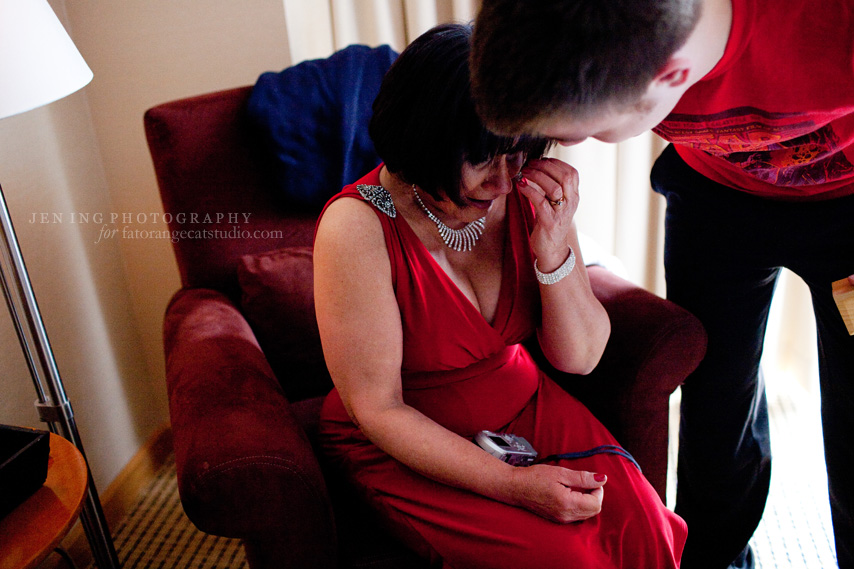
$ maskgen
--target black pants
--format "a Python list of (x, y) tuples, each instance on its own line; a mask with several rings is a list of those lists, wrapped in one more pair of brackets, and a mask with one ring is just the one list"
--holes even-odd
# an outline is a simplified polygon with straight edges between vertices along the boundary
[(723, 569), (736, 559), (734, 566), (752, 566), (752, 556), (747, 544), (763, 514), (770, 481), (771, 463), (767, 408), (759, 366), (769, 309), (780, 267), (786, 267), (801, 277), (810, 288), (817, 323), (823, 428), (831, 507), (839, 568), (854, 569), (854, 526), (852, 522), (854, 479), (854, 337), (849, 336), (832, 298), (831, 282), (854, 274), (854, 197), (812, 202), (783, 202), (764, 199), (714, 183), (686, 165), (671, 146), (658, 159), (651, 174), (653, 188), (667, 198), (665, 257), (667, 297), (692, 312), (703, 322), (709, 336), (708, 352), (700, 367), (683, 385), (676, 511), (688, 522), (689, 534), (682, 569), (710, 568)]

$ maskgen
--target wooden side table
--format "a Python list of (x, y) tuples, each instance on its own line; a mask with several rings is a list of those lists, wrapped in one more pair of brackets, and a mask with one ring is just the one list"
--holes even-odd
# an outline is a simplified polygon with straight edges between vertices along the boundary
[(30, 569), (39, 565), (54, 549), (66, 535), (80, 514), (86, 494), (88, 479), (88, 471), (84, 458), (75, 446), (63, 437), (51, 433), (49, 438), (50, 448), (47, 477), (43, 486), (4, 518), (0, 519), (0, 569)]

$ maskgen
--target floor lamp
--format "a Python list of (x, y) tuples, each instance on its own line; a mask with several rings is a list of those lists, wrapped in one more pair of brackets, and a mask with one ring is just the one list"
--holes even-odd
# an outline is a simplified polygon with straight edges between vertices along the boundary
[[(90, 82), (93, 75), (46, 0), (0, 0), (0, 119), (31, 110), (62, 98), (80, 89)], [(38, 396), (36, 404), (40, 418), (48, 424), (51, 431), (71, 441), (85, 457), (71, 406), (64, 389), (18, 243), (3, 193), (0, 187), (0, 224), (2, 228), (0, 244), (0, 274), (4, 293)], [(81, 521), (97, 565), (100, 569), (119, 568), (119, 563), (90, 470), (88, 490), (81, 515)]]

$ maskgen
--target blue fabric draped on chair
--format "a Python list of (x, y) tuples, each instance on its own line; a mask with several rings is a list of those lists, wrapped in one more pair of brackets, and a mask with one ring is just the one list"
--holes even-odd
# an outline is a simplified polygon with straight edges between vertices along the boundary
[(380, 163), (367, 130), (373, 103), (384, 75), (398, 54), (387, 45), (374, 48), (362, 45), (352, 45), (337, 52), (328, 58), (306, 61), (277, 73), (268, 72), (261, 75), (253, 89), (249, 102), (248, 112), (253, 124), (257, 127), (270, 154), (274, 176), (281, 191), (290, 201), (307, 206), (320, 207), (345, 185), (354, 181)]

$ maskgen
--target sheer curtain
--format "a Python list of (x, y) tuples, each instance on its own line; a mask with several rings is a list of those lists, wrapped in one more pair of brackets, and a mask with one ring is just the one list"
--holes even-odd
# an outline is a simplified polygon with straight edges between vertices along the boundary
[[(664, 199), (650, 189), (649, 174), (652, 163), (664, 146), (664, 142), (654, 134), (648, 133), (619, 144), (607, 144), (591, 140), (570, 148), (558, 148), (552, 154), (567, 161), (579, 170), (581, 201), (578, 216), (579, 229), (596, 243), (602, 254), (617, 256), (625, 270), (622, 276), (662, 296), (665, 292), (663, 272), (663, 225)], [(373, 45), (388, 44), (400, 51), (414, 38), (441, 21), (472, 21), (479, 6), (479, 0), (283, 0), (292, 64), (308, 59), (325, 57), (337, 50), (354, 43)], [(814, 384), (815, 352), (814, 328), (809, 311), (809, 297), (802, 283), (787, 273), (782, 281), (768, 333), (766, 366), (786, 375), (811, 390)]]
[(308, 59), (327, 56), (334, 51), (355, 43), (373, 45), (388, 44), (400, 51), (414, 38), (438, 23), (450, 21), (467, 21), (472, 20), (479, 5), (479, 0), (283, 0), (293, 64)]

